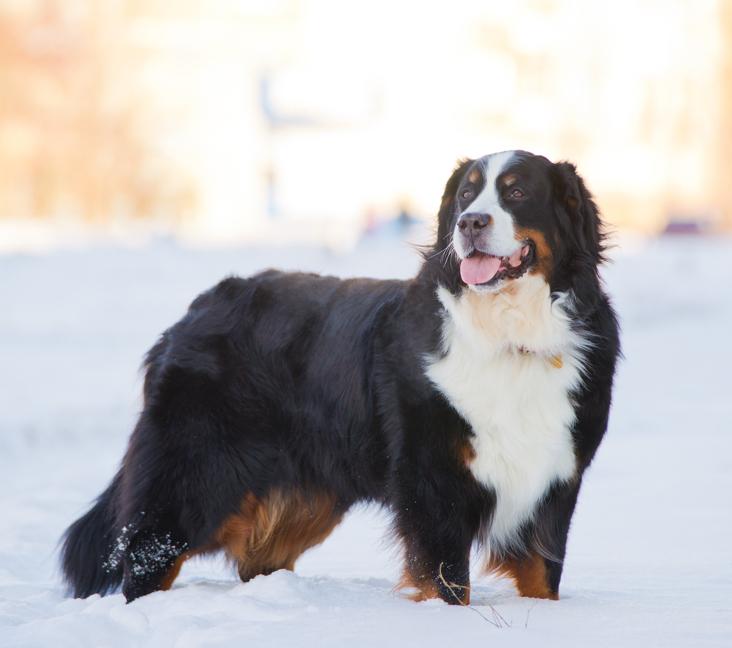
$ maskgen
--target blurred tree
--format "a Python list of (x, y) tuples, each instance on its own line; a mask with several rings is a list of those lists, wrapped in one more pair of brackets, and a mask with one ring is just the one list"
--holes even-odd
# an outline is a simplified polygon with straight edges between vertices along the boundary
[(144, 217), (156, 215), (175, 216), (191, 208), (195, 198), (194, 186), (158, 146), (155, 97), (146, 91), (141, 71), (151, 53), (134, 42), (134, 16), (139, 10), (138, 1), (84, 2), (77, 0), (44, 0), (10, 5), (0, 10), (0, 216), (24, 216), (80, 215), (89, 220), (104, 220), (118, 215)]

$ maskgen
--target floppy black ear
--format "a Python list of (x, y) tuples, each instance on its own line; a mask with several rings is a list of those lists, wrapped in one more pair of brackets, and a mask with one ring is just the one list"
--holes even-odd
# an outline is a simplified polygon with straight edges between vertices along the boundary
[(582, 178), (577, 173), (575, 165), (568, 162), (560, 162), (553, 165), (554, 179), (554, 193), (558, 208), (558, 214), (563, 229), (575, 239), (580, 249), (590, 255), (595, 264), (602, 262), (604, 258), (604, 238), (603, 225), (596, 205)]
[(470, 159), (461, 159), (447, 182), (443, 193), (440, 208), (438, 214), (438, 225), (437, 240), (435, 244), (435, 248), (442, 248), (447, 244), (454, 214), (456, 194), (461, 180), (474, 160)]

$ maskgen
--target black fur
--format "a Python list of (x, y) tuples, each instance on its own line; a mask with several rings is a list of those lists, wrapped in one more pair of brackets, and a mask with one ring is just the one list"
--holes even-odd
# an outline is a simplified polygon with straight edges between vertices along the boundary
[[(128, 601), (160, 588), (178, 555), (216, 549), (215, 535), (228, 516), (238, 513), (247, 494), (261, 500), (273, 491), (332, 496), (339, 513), (359, 501), (377, 501), (394, 511), (395, 529), (405, 548), (407, 573), (412, 583), (453, 603), (466, 599), (470, 548), (488, 526), (496, 495), (474, 480), (460, 455), (470, 442), (471, 429), (424, 375), (423, 357), (440, 353), (442, 307), (435, 294), (438, 284), (457, 294), (464, 289), (456, 261), (447, 248), (459, 207), (457, 193), (474, 161), (463, 161), (448, 181), (440, 210), (437, 239), (416, 278), (409, 281), (344, 280), (307, 274), (267, 271), (247, 279), (229, 278), (196, 298), (183, 319), (166, 331), (147, 355), (143, 413), (133, 433), (120, 472), (90, 511), (68, 529), (63, 548), (63, 570), (75, 597), (111, 591), (121, 583)], [(594, 345), (587, 358), (587, 377), (575, 399), (577, 419), (573, 432), (578, 464), (577, 479), (551, 489), (530, 526), (523, 530), (526, 546), (545, 557), (550, 591), (558, 591), (567, 535), (583, 471), (591, 460), (606, 429), (615, 363), (619, 350), (617, 320), (598, 280), (597, 265), (602, 261), (602, 230), (596, 207), (573, 166), (521, 152), (516, 165), (535, 196), (530, 211), (513, 211), (518, 223), (544, 231), (554, 253), (550, 284), (553, 289), (574, 291), (577, 323), (593, 335)]]
[(117, 588), (122, 582), (122, 566), (114, 567), (108, 564), (112, 546), (118, 534), (117, 516), (116, 511), (120, 478), (119, 473), (109, 486), (97, 499), (92, 509), (72, 524), (65, 533), (62, 566), (63, 571), (69, 579), (73, 578), (73, 589), (76, 597), (86, 597), (96, 593), (104, 594)]

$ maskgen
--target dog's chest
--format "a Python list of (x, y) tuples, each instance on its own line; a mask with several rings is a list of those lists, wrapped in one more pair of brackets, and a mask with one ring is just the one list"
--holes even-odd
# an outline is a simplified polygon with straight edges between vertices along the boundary
[(522, 523), (530, 519), (538, 503), (553, 483), (571, 478), (575, 471), (575, 457), (571, 431), (575, 416), (571, 393), (579, 381), (579, 352), (572, 344), (572, 334), (565, 314), (551, 307), (547, 287), (545, 307), (533, 308), (537, 304), (509, 303), (511, 308), (487, 315), (469, 311), (480, 302), (462, 303), (450, 295), (440, 295), (446, 310), (444, 337), (445, 356), (428, 361), (427, 375), (472, 428), (475, 455), (469, 466), (476, 479), (496, 492), (496, 505), (489, 533), (490, 541), (503, 545), (509, 544)]

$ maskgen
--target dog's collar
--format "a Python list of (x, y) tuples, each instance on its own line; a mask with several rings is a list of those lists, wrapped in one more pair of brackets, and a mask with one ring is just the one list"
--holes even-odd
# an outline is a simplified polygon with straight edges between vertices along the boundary
[[(545, 355), (543, 356), (554, 368), (561, 369), (563, 366), (563, 359), (561, 354), (555, 354), (551, 355)], [(518, 346), (517, 348), (519, 353), (523, 355), (527, 355), (538, 356), (543, 355), (529, 349), (523, 346)]]

